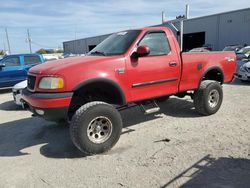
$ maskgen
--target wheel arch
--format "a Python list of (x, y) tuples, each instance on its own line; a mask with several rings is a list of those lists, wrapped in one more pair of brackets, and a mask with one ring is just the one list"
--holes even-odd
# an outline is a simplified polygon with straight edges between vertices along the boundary
[(117, 90), (120, 96), (121, 100), (121, 104), (124, 105), (126, 104), (126, 99), (123, 89), (120, 87), (118, 83), (110, 79), (104, 78), (95, 78), (91, 79), (84, 81), (80, 83), (76, 86), (74, 87), (73, 91), (75, 92), (80, 89), (88, 86), (93, 84), (100, 83), (106, 84), (111, 86)]
[(210, 67), (205, 71), (204, 72), (202, 75), (201, 79), (200, 79), (198, 87), (199, 85), (200, 87), (201, 82), (204, 80), (213, 80), (217, 81), (222, 85), (224, 82), (224, 73), (221, 67), (217, 66), (212, 66), (214, 67)]
[(121, 106), (126, 105), (126, 100), (125, 95), (122, 89), (117, 82), (114, 81), (109, 79), (103, 78), (94, 78), (92, 79), (86, 80), (78, 84), (73, 90), (73, 94), (69, 108), (68, 113), (68, 118), (71, 119), (74, 113), (83, 105), (89, 102), (96, 101), (100, 101), (115, 105), (116, 106)]

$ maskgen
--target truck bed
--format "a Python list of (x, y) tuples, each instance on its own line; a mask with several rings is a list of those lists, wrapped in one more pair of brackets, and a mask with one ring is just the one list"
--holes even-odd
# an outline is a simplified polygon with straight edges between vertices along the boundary
[(236, 56), (234, 52), (223, 52), (219, 51), (221, 52), (191, 52), (183, 53), (181, 54), (182, 62), (182, 71), (181, 80), (179, 86), (179, 91), (185, 91), (195, 89), (197, 89), (202, 78), (205, 73), (215, 67), (219, 70), (221, 70), (222, 73), (224, 77), (224, 83), (232, 81), (234, 73), (235, 73), (236, 65)]

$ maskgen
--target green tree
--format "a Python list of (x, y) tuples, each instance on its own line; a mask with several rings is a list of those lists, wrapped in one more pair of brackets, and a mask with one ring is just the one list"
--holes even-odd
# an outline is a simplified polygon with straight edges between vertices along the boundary
[(4, 51), (2, 49), (0, 52), (0, 55), (3, 55), (1, 56), (6, 55)]
[(48, 52), (44, 49), (42, 48), (37, 51), (35, 52), (41, 54), (46, 54)]
[(63, 49), (59, 49), (55, 52), (58, 53), (63, 53), (64, 52)]

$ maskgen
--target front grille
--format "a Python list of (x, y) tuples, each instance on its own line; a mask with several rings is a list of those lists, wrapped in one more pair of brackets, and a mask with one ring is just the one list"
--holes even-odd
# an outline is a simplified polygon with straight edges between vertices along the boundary
[(28, 80), (27, 78), (28, 85), (28, 89), (33, 90), (34, 90), (35, 87), (36, 77), (31, 75), (28, 75)]

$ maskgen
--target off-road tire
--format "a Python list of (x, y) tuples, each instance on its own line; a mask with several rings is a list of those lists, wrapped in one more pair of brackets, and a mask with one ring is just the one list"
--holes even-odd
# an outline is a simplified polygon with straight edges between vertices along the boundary
[[(199, 89), (194, 92), (194, 105), (197, 112), (203, 115), (207, 115), (206, 116), (214, 114), (218, 111), (222, 103), (223, 99), (223, 92), (222, 87), (218, 82), (210, 80), (206, 80), (201, 82)], [(219, 95), (217, 103), (215, 106), (211, 107), (210, 102), (210, 95), (212, 91), (216, 91)]]
[[(73, 116), (70, 126), (70, 135), (73, 142), (76, 147), (82, 152), (88, 155), (97, 154), (107, 151), (113, 147), (117, 142), (119, 140), (122, 128), (122, 119), (120, 113), (111, 105), (103, 102), (95, 101), (93, 102), (89, 102), (82, 106), (77, 110)], [(112, 124), (112, 130), (109, 136), (105, 142), (101, 143), (94, 143), (89, 137), (88, 129), (91, 123), (94, 119), (100, 117), (105, 117), (109, 119)]]

